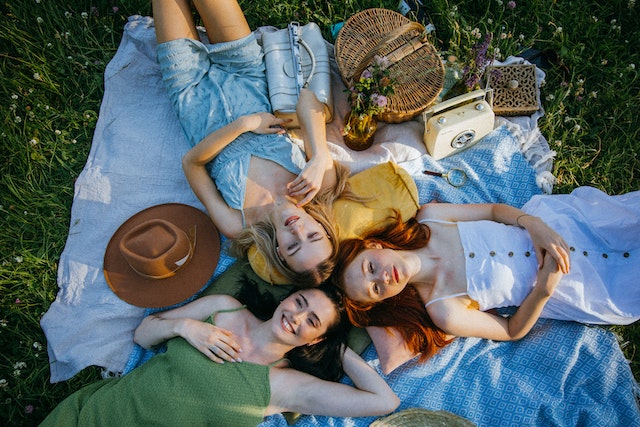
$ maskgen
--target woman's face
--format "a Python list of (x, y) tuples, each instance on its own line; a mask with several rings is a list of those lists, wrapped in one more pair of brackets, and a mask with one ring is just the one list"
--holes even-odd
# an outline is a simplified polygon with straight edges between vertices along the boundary
[(306, 289), (297, 292), (284, 299), (277, 308), (274, 314), (273, 325), (276, 335), (281, 337), (283, 341), (295, 346), (314, 344), (322, 339), (329, 327), (337, 321), (337, 313), (335, 305), (320, 289)]
[(352, 300), (365, 303), (377, 302), (395, 296), (405, 288), (411, 276), (410, 265), (394, 250), (377, 247), (362, 250), (347, 267), (343, 275), (344, 293)]
[(329, 258), (333, 250), (332, 245), (323, 226), (318, 222), (302, 208), (296, 207), (292, 202), (278, 206), (272, 213), (271, 219), (276, 231), (276, 237), (278, 244), (278, 255), (286, 264), (290, 268), (299, 273), (315, 269), (318, 264)]

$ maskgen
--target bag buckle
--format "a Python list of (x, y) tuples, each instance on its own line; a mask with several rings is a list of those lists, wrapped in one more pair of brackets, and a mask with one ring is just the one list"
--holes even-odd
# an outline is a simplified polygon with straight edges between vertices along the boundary
[(293, 73), (294, 71), (296, 82), (296, 94), (299, 95), (300, 91), (304, 84), (304, 79), (302, 69), (301, 59), (300, 54), (300, 25), (297, 21), (293, 21), (288, 24), (289, 35), (291, 47), (292, 61)]

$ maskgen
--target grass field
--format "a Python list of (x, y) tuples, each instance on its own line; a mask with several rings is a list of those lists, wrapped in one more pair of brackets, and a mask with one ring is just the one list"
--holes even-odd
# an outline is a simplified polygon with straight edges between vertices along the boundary
[[(57, 403), (77, 388), (100, 377), (98, 368), (88, 368), (68, 382), (50, 385), (46, 341), (38, 322), (56, 296), (56, 266), (67, 237), (74, 181), (86, 162), (103, 93), (103, 72), (118, 45), (127, 16), (134, 14), (150, 15), (149, 0), (6, 0), (0, 3), (0, 215), (0, 424), (7, 426), (36, 426)], [(541, 96), (546, 114), (538, 124), (553, 150), (557, 151), (554, 174), (559, 178), (555, 191), (564, 193), (580, 185), (592, 185), (613, 194), (640, 189), (640, 52), (639, 9), (634, 0), (593, 1), (541, 0), (426, 0), (428, 12), (437, 29), (433, 41), (444, 57), (455, 53), (461, 61), (479, 34), (493, 33), (492, 47), (499, 58), (518, 54), (531, 47), (554, 53)], [(268, 24), (283, 27), (289, 20), (316, 21), (330, 39), (330, 26), (367, 7), (397, 8), (397, 1), (309, 0), (241, 1), (252, 27)], [(640, 323), (615, 329), (636, 377), (640, 379)]]

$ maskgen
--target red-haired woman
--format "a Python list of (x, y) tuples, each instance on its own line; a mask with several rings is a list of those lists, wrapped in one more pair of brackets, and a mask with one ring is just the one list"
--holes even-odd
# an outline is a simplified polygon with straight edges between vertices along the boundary
[[(628, 324), (640, 319), (640, 288), (637, 284), (640, 268), (640, 191), (612, 197), (591, 187), (580, 187), (570, 194), (535, 196), (521, 209), (499, 204), (476, 204), (456, 205), (435, 203), (422, 206), (415, 220), (405, 224), (401, 222), (360, 239), (341, 243), (340, 263), (335, 271), (335, 281), (352, 301), (352, 316), (368, 318), (375, 313), (371, 307), (397, 295), (409, 285), (413, 286), (433, 323), (444, 333), (456, 336), (471, 336), (496, 340), (516, 340), (525, 336), (540, 317), (594, 324)], [(509, 306), (519, 307), (511, 317), (501, 317), (488, 310)]]

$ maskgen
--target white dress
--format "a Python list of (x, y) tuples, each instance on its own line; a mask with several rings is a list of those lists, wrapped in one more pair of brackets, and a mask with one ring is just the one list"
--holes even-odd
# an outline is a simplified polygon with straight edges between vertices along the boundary
[[(628, 324), (640, 319), (640, 191), (612, 197), (592, 187), (580, 187), (570, 194), (534, 196), (522, 209), (526, 213), (540, 217), (566, 240), (571, 248), (571, 271), (563, 277), (540, 317), (596, 324)], [(519, 306), (536, 283), (537, 261), (527, 230), (490, 221), (458, 222), (457, 224), (465, 255), (469, 297), (478, 302), (481, 310), (510, 306)]]

